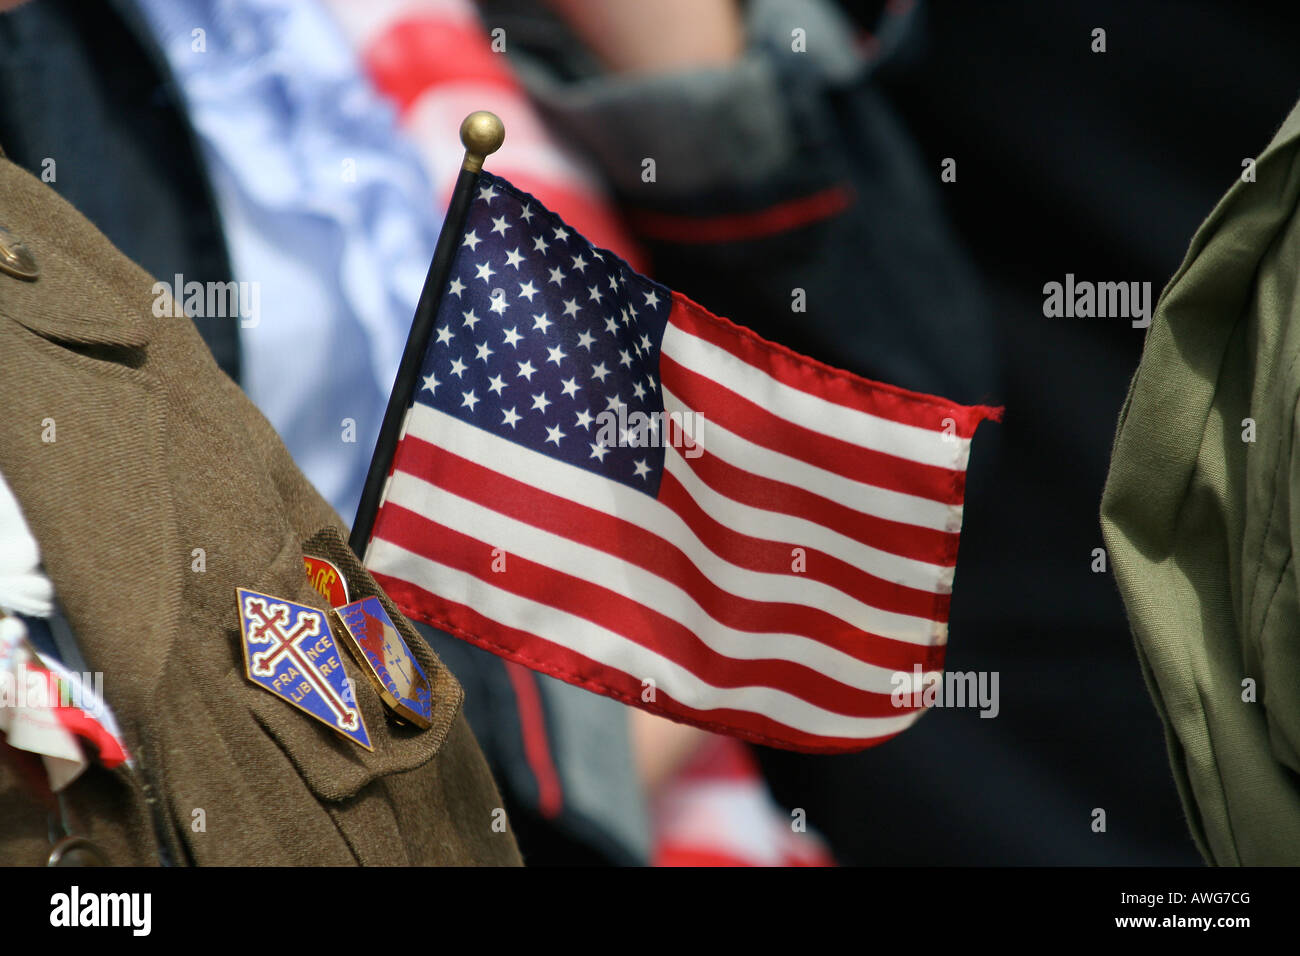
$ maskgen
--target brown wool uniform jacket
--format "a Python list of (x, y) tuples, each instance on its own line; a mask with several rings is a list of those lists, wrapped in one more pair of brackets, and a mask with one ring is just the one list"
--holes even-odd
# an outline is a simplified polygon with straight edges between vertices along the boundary
[[(428, 731), (395, 724), (354, 660), (342, 655), (374, 748), (369, 752), (245, 678), (235, 590), (238, 586), (326, 609), (303, 572), (304, 549), (329, 557), (344, 570), (353, 600), (381, 592), (347, 550), (338, 518), (297, 469), (269, 424), (214, 363), (189, 319), (154, 316), (153, 279), (126, 258), (74, 209), (30, 175), (0, 157), (0, 224), (28, 248), (41, 272), (34, 281), (0, 273), (0, 465), (42, 549), (44, 565), (90, 670), (103, 672), (103, 687), (138, 769), (92, 767), (65, 790), (65, 817), (73, 833), (94, 841), (111, 863), (284, 864), (517, 864), (514, 836), (502, 827), (501, 799), (461, 710), (462, 688), (404, 618), (386, 604), (433, 686), (434, 724)], [(16, 752), (0, 750), (0, 864), (44, 864), (50, 851), (48, 798), (22, 774)], [(286, 375), (329, 374), (327, 369), (296, 368), (286, 355)]]

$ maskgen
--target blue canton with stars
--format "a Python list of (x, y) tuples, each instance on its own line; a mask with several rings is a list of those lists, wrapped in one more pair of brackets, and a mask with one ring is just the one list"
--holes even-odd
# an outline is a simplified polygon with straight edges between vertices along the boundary
[[(657, 496), (665, 458), (661, 442), (636, 446), (638, 416), (629, 419), (633, 427), (619, 436), (617, 425), (601, 430), (602, 421), (627, 421), (636, 411), (652, 416), (664, 410), (659, 378), (659, 353), (672, 302), (668, 289), (636, 273), (614, 253), (596, 248), (533, 198), (485, 171), (480, 179), (425, 358), (415, 400), (524, 447)], [(622, 419), (599, 419), (603, 412), (618, 414), (619, 406), (626, 406)]]

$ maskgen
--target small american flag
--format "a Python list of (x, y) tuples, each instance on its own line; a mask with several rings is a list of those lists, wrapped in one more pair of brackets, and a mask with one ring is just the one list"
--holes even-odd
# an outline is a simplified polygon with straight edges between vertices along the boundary
[(783, 748), (825, 752), (861, 749), (901, 732), (920, 715), (920, 683), (941, 671), (971, 435), (997, 409), (964, 406), (861, 379), (769, 343), (638, 274), (612, 253), (595, 248), (534, 199), (486, 172), (479, 181), (366, 555), (366, 564), (404, 612), (530, 668), (678, 720)]

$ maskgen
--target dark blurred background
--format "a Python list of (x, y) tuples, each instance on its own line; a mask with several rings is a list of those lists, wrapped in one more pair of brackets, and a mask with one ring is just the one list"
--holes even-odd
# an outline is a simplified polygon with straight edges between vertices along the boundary
[[(1143, 685), (1121, 603), (1110, 575), (1092, 573), (1093, 549), (1102, 546), (1097, 513), (1116, 421), (1146, 333), (1122, 319), (1044, 318), (1042, 285), (1074, 276), (1097, 281), (1151, 281), (1155, 297), (1175, 270), (1195, 229), (1242, 170), (1242, 160), (1262, 150), (1300, 94), (1300, 59), (1295, 56), (1300, 7), (1219, 2), (972, 2), (932, 0), (920, 6), (900, 51), (877, 77), (937, 176), (943, 157), (957, 159), (958, 182), (942, 185), (947, 208), (985, 283), (1003, 357), (1005, 423), (982, 432), (973, 451), (960, 565), (952, 608), (949, 669), (1000, 671), (1001, 714), (985, 722), (972, 710), (936, 710), (901, 738), (863, 755), (812, 759), (768, 750), (762, 758), (779, 800), (806, 808), (845, 861), (878, 863), (1133, 864), (1197, 863), (1168, 768), (1160, 724)], [(1106, 53), (1091, 53), (1092, 30), (1106, 30)], [(1106, 810), (1106, 833), (1091, 830), (1093, 808)]]

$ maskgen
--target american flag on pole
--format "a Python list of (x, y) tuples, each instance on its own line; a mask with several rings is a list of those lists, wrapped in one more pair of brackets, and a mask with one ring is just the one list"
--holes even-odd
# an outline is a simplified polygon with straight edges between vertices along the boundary
[(921, 715), (920, 687), (942, 669), (970, 440), (978, 424), (999, 410), (964, 406), (861, 379), (770, 343), (634, 272), (613, 254), (595, 248), (537, 201), (498, 177), (482, 173), (366, 553), (366, 564), (404, 612), (530, 668), (681, 721), (778, 747), (827, 752), (861, 749), (901, 732)]

